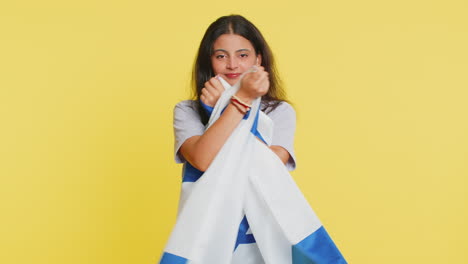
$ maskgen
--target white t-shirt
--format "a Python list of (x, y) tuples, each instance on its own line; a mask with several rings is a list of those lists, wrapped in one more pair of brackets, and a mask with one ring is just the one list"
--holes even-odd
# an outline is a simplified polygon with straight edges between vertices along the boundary
[[(175, 140), (174, 149), (176, 163), (187, 162), (179, 152), (180, 147), (188, 138), (204, 134), (205, 128), (198, 113), (197, 105), (196, 101), (190, 100), (186, 100), (178, 103), (174, 109), (174, 121), (173, 121)], [(272, 120), (274, 124), (272, 144), (273, 145), (281, 146), (289, 152), (290, 158), (286, 165), (287, 169), (291, 171), (296, 168), (296, 160), (294, 152), (294, 135), (296, 124), (296, 114), (294, 108), (289, 104), (285, 102), (281, 102), (277, 108), (267, 114)]]

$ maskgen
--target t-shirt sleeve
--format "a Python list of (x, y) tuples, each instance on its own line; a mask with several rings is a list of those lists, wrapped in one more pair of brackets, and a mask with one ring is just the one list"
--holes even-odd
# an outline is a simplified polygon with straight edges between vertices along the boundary
[(184, 158), (179, 152), (180, 147), (187, 139), (194, 136), (201, 135), (204, 133), (205, 127), (202, 123), (199, 115), (197, 109), (195, 101), (190, 100), (186, 100), (178, 103), (174, 109), (174, 116), (173, 120), (174, 136), (175, 140), (174, 145), (174, 154), (176, 163), (181, 163), (186, 162)]
[(296, 125), (296, 114), (294, 109), (291, 105), (286, 102), (282, 102), (277, 108), (267, 115), (272, 119), (274, 123), (274, 127), (272, 143), (271, 145), (275, 145), (280, 146), (287, 150), (290, 154), (290, 158), (286, 164), (287, 169), (290, 171), (294, 170), (296, 167), (296, 159), (294, 151), (294, 136)]

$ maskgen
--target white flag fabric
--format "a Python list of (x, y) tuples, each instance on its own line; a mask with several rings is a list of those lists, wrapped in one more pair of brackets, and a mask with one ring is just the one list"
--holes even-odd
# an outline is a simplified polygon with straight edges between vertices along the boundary
[[(199, 172), (188, 163), (184, 168), (184, 176), (177, 220), (159, 264), (337, 264), (347, 263), (333, 242), (280, 159), (268, 146), (258, 140), (257, 136), (269, 145), (272, 139), (273, 121), (259, 109), (261, 100), (257, 98), (253, 103), (250, 113), (240, 123), (230, 136), (205, 172)], [(216, 121), (239, 88), (240, 82), (231, 87), (222, 77), (221, 81), (226, 89), (219, 99), (211, 114), (207, 129)]]

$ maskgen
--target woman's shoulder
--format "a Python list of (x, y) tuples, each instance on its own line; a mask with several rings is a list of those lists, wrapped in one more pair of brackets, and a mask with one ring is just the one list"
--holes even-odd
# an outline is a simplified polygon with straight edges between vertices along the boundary
[(174, 111), (197, 111), (198, 105), (196, 101), (194, 100), (184, 100), (177, 103), (174, 108)]
[(186, 107), (192, 108), (196, 108), (197, 106), (197, 104), (195, 100), (181, 100), (183, 101), (179, 101), (175, 106), (176, 107), (181, 107), (188, 108)]
[(286, 114), (291, 115), (295, 115), (295, 110), (294, 108), (289, 102), (285, 101), (276, 101), (267, 103), (268, 105), (264, 104), (265, 109), (266, 107), (265, 111), (269, 116), (273, 115), (273, 116), (277, 115)]
[(278, 106), (279, 110), (295, 111), (293, 105), (286, 101), (280, 101), (280, 102)]
[(174, 120), (181, 120), (183, 123), (187, 120), (200, 120), (200, 117), (198, 109), (198, 105), (197, 101), (193, 100), (185, 100), (177, 103), (174, 108), (173, 111), (174, 116)]

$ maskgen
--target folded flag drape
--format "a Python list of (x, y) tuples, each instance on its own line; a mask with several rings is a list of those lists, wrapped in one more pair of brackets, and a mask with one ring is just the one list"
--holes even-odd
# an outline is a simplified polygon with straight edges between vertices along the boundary
[[(189, 164), (184, 165), (184, 174), (177, 220), (159, 264), (335, 264), (343, 264), (347, 263), (292, 178), (282, 161), (267, 145), (271, 144), (273, 125), (272, 120), (260, 110), (260, 97), (253, 102), (250, 114), (240, 122), (205, 172), (199, 172)], [(226, 90), (219, 99), (211, 114), (207, 129), (218, 119), (224, 109), (230, 102), (230, 97), (238, 91), (240, 82), (231, 87), (227, 82), (220, 78)], [(261, 138), (266, 144), (259, 141), (257, 137)]]

